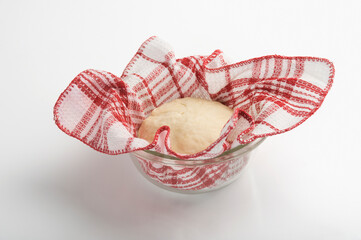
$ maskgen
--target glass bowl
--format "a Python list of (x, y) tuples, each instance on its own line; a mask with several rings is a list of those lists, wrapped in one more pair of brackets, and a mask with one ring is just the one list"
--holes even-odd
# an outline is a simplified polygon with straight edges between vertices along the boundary
[(245, 145), (241, 145), (229, 150), (214, 158), (197, 160), (184, 160), (171, 156), (148, 150), (130, 153), (133, 162), (136, 167), (146, 179), (157, 186), (170, 191), (182, 193), (201, 193), (216, 190), (222, 188), (235, 181), (240, 176), (242, 171), (248, 162), (252, 151), (264, 141), (264, 137)]

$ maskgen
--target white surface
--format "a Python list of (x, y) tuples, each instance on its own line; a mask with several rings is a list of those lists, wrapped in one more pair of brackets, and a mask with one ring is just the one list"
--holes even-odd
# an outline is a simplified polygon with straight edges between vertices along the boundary
[[(360, 66), (361, 20), (359, 1), (226, 1), (163, 1), (93, 2), (57, 1), (0, 1), (0, 15), (1, 117), (0, 190), (0, 240), (37, 239), (75, 239), (79, 240), (122, 239), (361, 239), (361, 217), (360, 96), (361, 83), (359, 73)], [(78, 73), (88, 68), (106, 70), (119, 75), (142, 42), (151, 35), (159, 35), (173, 46), (178, 57), (196, 54), (209, 54), (218, 47), (235, 60), (242, 60), (267, 54), (296, 55), (308, 55), (328, 58), (334, 62), (336, 69), (335, 82), (321, 109), (305, 123), (288, 133), (268, 138), (256, 153), (243, 177), (235, 183), (221, 191), (200, 195), (181, 195), (164, 191), (150, 184), (138, 173), (127, 155), (109, 156), (98, 153), (57, 129), (52, 119), (52, 108), (59, 94)]]

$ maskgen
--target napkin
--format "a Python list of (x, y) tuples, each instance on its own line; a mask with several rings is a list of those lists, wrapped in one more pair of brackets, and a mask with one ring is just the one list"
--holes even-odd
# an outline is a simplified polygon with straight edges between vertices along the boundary
[[(334, 66), (328, 59), (313, 57), (291, 57), (275, 55), (264, 56), (234, 63), (230, 62), (219, 49), (208, 56), (196, 55), (177, 59), (171, 47), (158, 37), (152, 36), (144, 42), (126, 67), (120, 77), (109, 72), (90, 69), (82, 72), (75, 77), (58, 99), (54, 108), (54, 119), (58, 127), (67, 134), (78, 139), (98, 151), (113, 155), (142, 150), (151, 150), (183, 159), (206, 159), (215, 157), (236, 146), (249, 143), (256, 139), (289, 131), (304, 122), (320, 107), (332, 84), (334, 75)], [(143, 120), (150, 114), (152, 110), (166, 102), (182, 97), (194, 97), (218, 101), (234, 109), (234, 114), (224, 126), (218, 139), (203, 151), (193, 154), (179, 154), (171, 150), (171, 143), (169, 139), (170, 128), (166, 125), (159, 128), (151, 143), (137, 137), (137, 132)]]

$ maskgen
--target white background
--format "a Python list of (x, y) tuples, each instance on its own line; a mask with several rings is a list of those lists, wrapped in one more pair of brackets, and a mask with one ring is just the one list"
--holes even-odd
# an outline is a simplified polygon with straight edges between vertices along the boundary
[[(0, 1), (0, 32), (1, 106), (0, 197), (0, 240), (41, 239), (111, 240), (116, 239), (361, 239), (361, 157), (360, 70), (361, 18), (359, 1), (156, 1), (54, 1)], [(127, 155), (109, 156), (99, 153), (61, 132), (53, 123), (52, 108), (58, 96), (78, 73), (89, 68), (104, 70), (120, 75), (142, 42), (152, 35), (158, 35), (173, 46), (177, 57), (199, 54), (210, 54), (216, 49), (221, 49), (236, 61), (269, 54), (314, 56), (327, 58), (334, 62), (336, 69), (335, 82), (320, 110), (302, 125), (288, 133), (268, 138), (255, 154), (242, 178), (228, 187), (219, 191), (200, 195), (181, 195), (160, 189), (147, 182), (137, 171)]]

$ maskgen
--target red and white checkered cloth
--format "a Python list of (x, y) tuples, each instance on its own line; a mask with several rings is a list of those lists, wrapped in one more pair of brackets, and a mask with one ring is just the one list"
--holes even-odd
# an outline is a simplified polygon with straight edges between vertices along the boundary
[[(208, 56), (193, 56), (176, 59), (171, 47), (157, 37), (151, 37), (143, 43), (120, 77), (106, 71), (87, 70), (80, 73), (59, 97), (54, 108), (55, 121), (59, 128), (69, 135), (78, 139), (98, 151), (112, 155), (147, 149), (178, 157), (182, 159), (201, 159), (212, 158), (233, 147), (250, 142), (258, 138), (282, 133), (292, 129), (305, 121), (320, 107), (332, 84), (334, 73), (333, 64), (327, 59), (311, 57), (290, 57), (271, 55), (230, 64), (219, 49)], [(234, 109), (234, 114), (224, 127), (219, 138), (204, 151), (190, 155), (177, 154), (170, 149), (171, 143), (168, 138), (170, 129), (167, 125), (159, 128), (152, 143), (136, 137), (139, 126), (153, 109), (166, 102), (182, 97), (195, 97), (218, 101)]]

